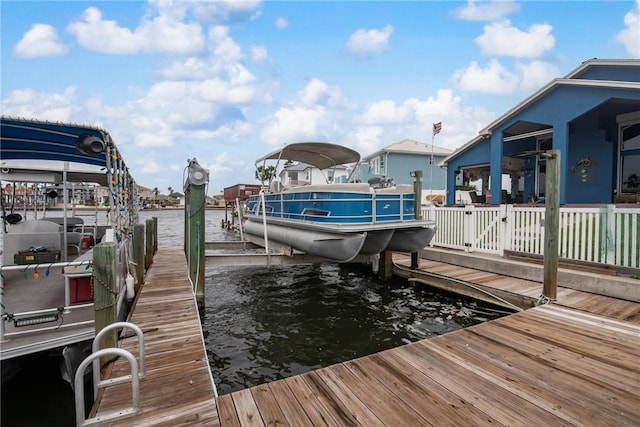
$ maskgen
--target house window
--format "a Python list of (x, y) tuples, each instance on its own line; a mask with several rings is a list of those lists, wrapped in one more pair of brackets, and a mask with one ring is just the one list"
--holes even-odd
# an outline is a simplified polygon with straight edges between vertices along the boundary
[(385, 173), (384, 168), (384, 158), (385, 157), (381, 156), (380, 157), (376, 157), (372, 159), (371, 160), (370, 166), (371, 172), (373, 175), (380, 175)]
[(640, 120), (636, 123), (630, 124), (626, 126), (621, 126), (620, 131), (620, 136), (621, 140), (620, 147), (620, 178), (621, 184), (620, 188), (622, 193), (636, 193), (640, 192)]
[(335, 170), (332, 169), (327, 172), (327, 179), (329, 183), (332, 183), (334, 180), (335, 174)]

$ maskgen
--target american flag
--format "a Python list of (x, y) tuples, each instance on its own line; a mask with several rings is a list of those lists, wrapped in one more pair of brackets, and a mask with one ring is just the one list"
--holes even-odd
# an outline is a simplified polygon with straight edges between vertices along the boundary
[(440, 122), (433, 124), (433, 134), (434, 136), (440, 132), (442, 128), (442, 123)]

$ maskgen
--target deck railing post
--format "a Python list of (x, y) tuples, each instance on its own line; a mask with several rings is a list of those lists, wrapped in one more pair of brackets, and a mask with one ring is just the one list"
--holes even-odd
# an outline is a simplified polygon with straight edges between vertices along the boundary
[[(94, 247), (93, 254), (94, 298), (94, 303), (95, 321), (94, 326), (96, 335), (104, 328), (117, 320), (117, 309), (116, 305), (117, 295), (116, 251), (116, 242), (103, 242)], [(103, 339), (107, 347), (116, 347), (117, 341), (117, 335), (115, 330), (114, 330)]]

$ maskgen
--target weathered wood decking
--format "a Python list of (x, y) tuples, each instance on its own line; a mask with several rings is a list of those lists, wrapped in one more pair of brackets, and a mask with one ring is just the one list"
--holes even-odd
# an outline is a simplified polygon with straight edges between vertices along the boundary
[[(140, 382), (141, 414), (112, 422), (105, 425), (120, 426), (215, 426), (219, 425), (213, 384), (203, 341), (199, 315), (191, 286), (188, 277), (185, 255), (182, 249), (159, 249), (138, 297), (130, 320), (144, 331), (147, 375)], [(100, 402), (98, 415), (131, 406), (131, 383), (123, 383), (107, 387)], [(112, 377), (129, 374), (128, 364), (119, 359), (115, 364), (111, 373)], [(137, 357), (137, 336), (123, 340), (121, 347), (130, 351)]]
[[(108, 425), (307, 426), (476, 426), (593, 425), (638, 426), (640, 417), (640, 304), (563, 288), (559, 289), (557, 302), (437, 337), (230, 394), (214, 399), (195, 306), (186, 275), (182, 250), (159, 250), (138, 300), (132, 320), (145, 331), (148, 373), (141, 383), (142, 413)], [(533, 299), (540, 295), (540, 283), (421, 259), (421, 268)], [(101, 412), (128, 403), (129, 385), (109, 386), (100, 407)], [(134, 349), (135, 337), (124, 343)], [(119, 361), (113, 374), (123, 369)], [(409, 262), (398, 257), (397, 263)]]
[[(314, 425), (319, 426), (406, 426), (410, 425), (443, 426), (517, 425), (522, 426), (599, 425), (638, 426), (640, 419), (640, 304), (573, 290), (560, 288), (557, 303), (539, 307), (469, 328), (304, 374), (218, 397), (218, 404), (222, 426)], [(541, 283), (440, 263), (421, 260), (421, 268), (535, 299), (541, 294)]]

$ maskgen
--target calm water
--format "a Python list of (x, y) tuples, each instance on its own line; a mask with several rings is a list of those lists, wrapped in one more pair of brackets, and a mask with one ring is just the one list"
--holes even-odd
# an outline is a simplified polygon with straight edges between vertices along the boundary
[[(368, 267), (340, 264), (324, 264), (265, 268), (206, 268), (206, 307), (202, 316), (203, 328), (210, 365), (219, 393), (223, 394), (326, 366), (496, 318), (506, 313), (488, 305), (421, 287), (415, 288), (398, 279), (385, 283), (378, 281)], [(39, 426), (69, 426), (74, 424), (73, 394), (68, 384), (61, 380), (56, 371), (56, 354), (33, 361), (27, 372), (2, 389), (2, 425)], [(158, 217), (159, 247), (181, 247), (183, 243), (183, 210), (169, 211), (141, 211), (141, 221), (151, 217)], [(206, 211), (206, 240), (238, 240), (239, 236), (220, 227), (224, 211)], [(39, 411), (33, 411), (33, 401), (39, 402)]]

